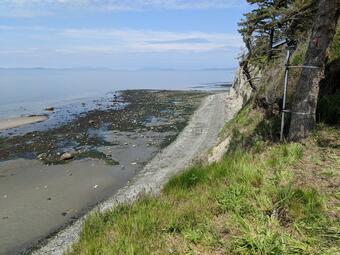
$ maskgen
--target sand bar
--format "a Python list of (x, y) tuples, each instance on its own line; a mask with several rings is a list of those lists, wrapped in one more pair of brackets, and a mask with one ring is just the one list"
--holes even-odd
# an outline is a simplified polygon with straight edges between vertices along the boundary
[(32, 116), (20, 117), (12, 118), (8, 119), (0, 120), (0, 131), (25, 125), (44, 121), (48, 119), (48, 116), (44, 115), (35, 115), (37, 116)]

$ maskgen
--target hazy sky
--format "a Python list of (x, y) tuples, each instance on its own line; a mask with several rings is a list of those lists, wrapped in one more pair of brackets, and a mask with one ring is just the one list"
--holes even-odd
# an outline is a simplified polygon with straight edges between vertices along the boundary
[(117, 69), (161, 68), (222, 68), (235, 67), (237, 63), (236, 58), (244, 45), (237, 31), (237, 23), (249, 7), (244, 0), (0, 0), (0, 67), (107, 67)]

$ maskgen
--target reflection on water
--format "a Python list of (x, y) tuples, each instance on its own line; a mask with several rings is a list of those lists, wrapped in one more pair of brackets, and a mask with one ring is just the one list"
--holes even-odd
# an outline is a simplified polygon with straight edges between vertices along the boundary
[(101, 70), (94, 69), (88, 70), (72, 70), (26, 69), (0, 69), (0, 118), (7, 118), (21, 115), (40, 114), (46, 106), (52, 105), (56, 107), (74, 103), (76, 101), (88, 101), (88, 98), (99, 98), (109, 92), (114, 91), (128, 89), (172, 89), (176, 90), (191, 89), (225, 89), (224, 85), (229, 83), (233, 80), (234, 70), (228, 69), (224, 70), (178, 71), (117, 71), (105, 69)]

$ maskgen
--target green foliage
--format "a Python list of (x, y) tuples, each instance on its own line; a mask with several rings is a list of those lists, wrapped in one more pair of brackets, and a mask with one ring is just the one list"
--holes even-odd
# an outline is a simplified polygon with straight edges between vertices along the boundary
[(270, 157), (268, 161), (269, 165), (272, 167), (277, 167), (275, 168), (286, 166), (286, 165), (299, 159), (303, 156), (302, 146), (296, 143), (288, 145), (283, 145), (272, 150)]
[(264, 114), (257, 109), (253, 109), (251, 105), (255, 104), (251, 99), (246, 106), (238, 113), (236, 117), (225, 125), (220, 134), (221, 137), (225, 137), (230, 136), (231, 140), (229, 148), (229, 151), (234, 151), (240, 148), (246, 148), (259, 149), (258, 146), (262, 143), (269, 141), (273, 142), (278, 141), (280, 132), (281, 119), (279, 115), (273, 115), (269, 117), (264, 116)]
[(331, 62), (335, 60), (340, 58), (340, 24), (338, 24), (337, 27), (336, 33), (334, 37), (333, 41), (330, 48), (329, 61), (327, 62)]
[(276, 219), (265, 217), (260, 217), (256, 219), (259, 224), (254, 225), (252, 221), (240, 219), (240, 230), (242, 234), (234, 238), (233, 249), (237, 254), (271, 254), (276, 255), (283, 254), (281, 255), (290, 254), (303, 254), (305, 249), (307, 245), (294, 239), (294, 238), (287, 233), (283, 232), (278, 221)]
[[(239, 31), (242, 36), (248, 51), (248, 57), (251, 62), (261, 67), (270, 60), (272, 59), (275, 54), (274, 50), (272, 48), (273, 43), (279, 39), (284, 38), (288, 38), (291, 40), (296, 40), (302, 34), (309, 30), (314, 11), (312, 0), (282, 0), (277, 1), (265, 0), (248, 0), (246, 1), (255, 7), (248, 13), (244, 14), (244, 18), (239, 23)], [(298, 55), (296, 61), (299, 61)]]
[(224, 190), (219, 191), (216, 195), (216, 200), (218, 207), (221, 211), (225, 213), (230, 212), (236, 213), (242, 215), (249, 213), (252, 209), (246, 202), (247, 198), (252, 194), (249, 194), (250, 190), (248, 186), (244, 184), (239, 185), (235, 183), (235, 184), (229, 186)]
[(197, 184), (205, 182), (207, 179), (207, 172), (203, 168), (198, 165), (199, 166), (195, 166), (187, 171), (181, 175), (174, 178), (170, 180), (164, 188), (165, 192), (172, 189), (189, 189), (196, 186)]
[(307, 48), (307, 43), (301, 43), (297, 49), (294, 53), (291, 60), (290, 64), (293, 65), (303, 65), (305, 55)]

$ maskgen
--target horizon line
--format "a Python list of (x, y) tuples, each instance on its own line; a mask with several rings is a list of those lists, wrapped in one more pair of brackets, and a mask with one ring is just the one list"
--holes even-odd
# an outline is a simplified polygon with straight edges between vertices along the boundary
[(229, 70), (233, 70), (237, 69), (237, 66), (233, 67), (213, 67), (193, 68), (170, 68), (146, 67), (130, 69), (126, 69), (122, 68), (122, 69), (117, 68), (105, 67), (49, 67), (37, 66), (33, 66), (31, 67), (0, 67), (0, 70), (100, 70), (121, 71), (208, 71)]

